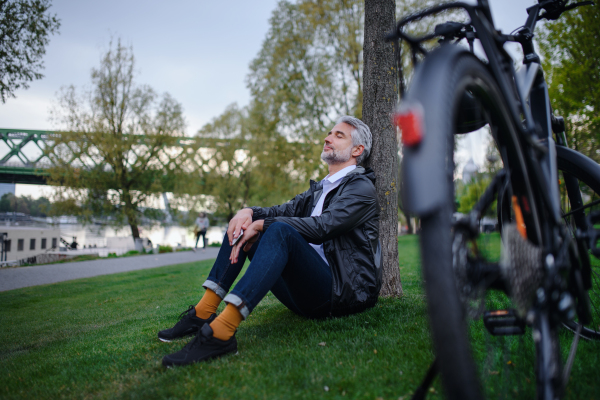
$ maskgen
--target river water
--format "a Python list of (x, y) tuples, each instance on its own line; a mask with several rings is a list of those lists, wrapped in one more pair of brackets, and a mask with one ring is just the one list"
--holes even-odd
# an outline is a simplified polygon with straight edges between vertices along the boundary
[[(106, 247), (112, 243), (118, 238), (125, 240), (131, 240), (131, 230), (129, 226), (118, 228), (107, 227), (98, 225), (82, 225), (78, 223), (59, 223), (58, 227), (61, 233), (61, 237), (68, 242), (72, 242), (74, 236), (81, 249), (84, 245), (87, 247)], [(140, 237), (151, 239), (153, 246), (160, 245), (191, 247), (195, 246), (195, 238), (193, 232), (193, 227), (171, 226), (157, 226), (150, 228), (146, 228), (140, 227)], [(207, 234), (208, 243), (221, 243), (226, 227), (209, 227)], [(200, 248), (202, 243), (197, 243)]]

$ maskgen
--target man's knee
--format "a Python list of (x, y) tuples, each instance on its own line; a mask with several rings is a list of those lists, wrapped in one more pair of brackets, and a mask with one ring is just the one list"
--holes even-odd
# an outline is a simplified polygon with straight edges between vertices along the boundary
[(297, 232), (294, 228), (287, 224), (282, 222), (275, 222), (270, 225), (265, 233), (266, 234), (274, 235), (276, 234), (284, 237)]

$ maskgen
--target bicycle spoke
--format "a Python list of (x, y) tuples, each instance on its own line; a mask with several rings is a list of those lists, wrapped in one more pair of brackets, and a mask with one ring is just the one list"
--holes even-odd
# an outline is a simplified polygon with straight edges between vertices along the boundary
[(595, 200), (597, 201), (592, 202), (578, 208), (567, 213), (563, 215), (563, 218), (565, 218), (573, 214), (581, 211), (591, 207), (595, 205), (600, 204), (600, 200)]

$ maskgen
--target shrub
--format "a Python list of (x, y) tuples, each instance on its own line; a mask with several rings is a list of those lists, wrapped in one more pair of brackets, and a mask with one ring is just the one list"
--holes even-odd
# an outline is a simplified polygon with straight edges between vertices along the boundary
[(171, 246), (167, 246), (159, 245), (159, 253), (164, 253), (173, 252), (173, 248)]

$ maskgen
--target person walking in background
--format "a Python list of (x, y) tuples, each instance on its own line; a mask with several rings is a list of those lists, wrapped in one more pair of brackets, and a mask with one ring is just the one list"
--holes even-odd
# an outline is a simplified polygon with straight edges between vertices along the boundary
[(203, 239), (203, 252), (206, 247), (206, 236), (207, 230), (210, 225), (209, 220), (204, 212), (201, 212), (195, 221), (195, 225), (194, 230), (196, 237), (196, 242), (195, 246), (194, 251), (196, 251), (200, 237), (201, 235)]

